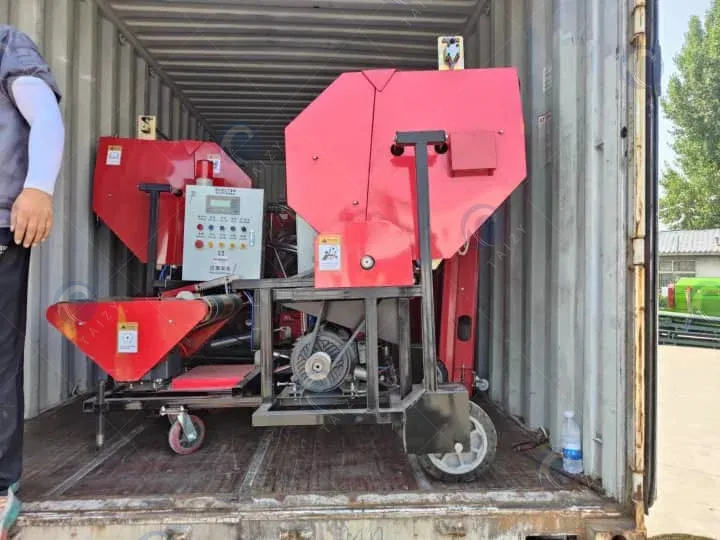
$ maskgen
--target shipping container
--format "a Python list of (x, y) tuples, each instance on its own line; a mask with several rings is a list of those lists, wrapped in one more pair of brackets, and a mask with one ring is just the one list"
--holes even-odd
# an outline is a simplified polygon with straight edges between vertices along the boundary
[[(642, 537), (644, 516), (654, 497), (656, 130), (659, 55), (655, 0), (187, 0), (0, 0), (0, 19), (21, 28), (36, 40), (58, 78), (67, 133), (66, 156), (56, 194), (56, 225), (49, 242), (32, 255), (25, 369), (27, 431), (22, 538), (215, 538), (621, 538)], [(99, 136), (135, 137), (138, 115), (157, 115), (159, 138), (211, 140), (221, 143), (273, 201), (285, 200), (283, 127), (342, 72), (384, 67), (408, 70), (437, 68), (437, 36), (463, 35), (467, 68), (513, 66), (519, 70), (524, 107), (529, 177), (483, 227), (476, 360), (478, 373), (487, 380), (501, 439), (497, 467), (483, 480), (457, 486), (433, 482), (397, 447), (395, 435), (379, 429), (307, 430), (296, 428), (253, 430), (245, 412), (217, 416), (214, 438), (204, 452), (183, 458), (169, 455), (163, 444), (164, 432), (136, 415), (110, 420), (106, 450), (94, 455), (94, 417), (83, 414), (77, 398), (94, 390), (99, 370), (45, 321), (45, 309), (61, 299), (141, 294), (143, 269), (136, 259), (91, 212), (91, 179)], [(541, 430), (557, 451), (565, 410), (573, 410), (581, 425), (585, 484), (559, 474), (557, 455), (526, 447)]]

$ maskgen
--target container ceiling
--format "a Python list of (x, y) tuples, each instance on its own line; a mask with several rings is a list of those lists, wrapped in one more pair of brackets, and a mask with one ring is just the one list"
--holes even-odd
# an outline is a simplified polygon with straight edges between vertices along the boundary
[(283, 160), (284, 150), (283, 128), (332, 81), (342, 72), (387, 67), (406, 69), (435, 69), (437, 36), (462, 33), (486, 0), (131, 0), (111, 1), (107, 3), (215, 130), (215, 134), (232, 154), (243, 160), (264, 159)]

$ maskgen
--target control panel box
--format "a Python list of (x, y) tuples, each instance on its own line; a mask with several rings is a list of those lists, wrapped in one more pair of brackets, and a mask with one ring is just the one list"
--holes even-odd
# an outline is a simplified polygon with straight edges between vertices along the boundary
[(263, 245), (262, 239), (264, 206), (264, 191), (260, 189), (189, 185), (185, 190), (185, 220), (182, 279), (189, 281), (207, 281), (226, 276), (236, 276), (242, 279), (261, 279)]

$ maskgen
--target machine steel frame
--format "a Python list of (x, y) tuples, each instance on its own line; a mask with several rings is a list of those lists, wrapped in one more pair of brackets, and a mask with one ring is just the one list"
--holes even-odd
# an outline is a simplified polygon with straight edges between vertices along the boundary
[[(457, 443), (469, 446), (469, 397), (467, 389), (461, 384), (438, 385), (430, 233), (428, 146), (432, 145), (439, 154), (449, 151), (445, 131), (422, 131), (418, 132), (396, 132), (392, 153), (400, 156), (408, 146), (415, 150), (420, 277), (419, 285), (404, 287), (314, 289), (312, 277), (300, 276), (288, 279), (218, 280), (204, 285), (209, 288), (224, 285), (231, 292), (253, 291), (254, 320), (258, 321), (260, 344), (260, 396), (243, 396), (236, 389), (213, 392), (188, 392), (128, 390), (106, 392), (102, 382), (97, 397), (85, 401), (84, 410), (98, 413), (98, 441), (101, 446), (104, 412), (118, 409), (145, 409), (161, 412), (171, 409), (184, 412), (186, 407), (205, 408), (228, 407), (257, 407), (253, 415), (253, 426), (349, 424), (391, 424), (403, 430), (403, 442), (408, 453), (445, 453), (455, 451)], [(275, 303), (303, 301), (338, 301), (364, 299), (365, 315), (363, 323), (367, 353), (367, 385), (364, 397), (329, 394), (296, 395), (286, 390), (276, 395), (273, 390), (274, 361), (273, 334), (273, 307)], [(399, 391), (381, 391), (379, 378), (378, 331), (378, 299), (398, 298)], [(409, 300), (420, 297), (422, 305), (423, 382), (413, 386), (410, 358), (410, 321)], [(316, 336), (322, 320), (322, 312), (313, 331)], [(153, 193), (153, 206), (157, 204), (157, 194)], [(351, 339), (358, 335), (359, 325)]]

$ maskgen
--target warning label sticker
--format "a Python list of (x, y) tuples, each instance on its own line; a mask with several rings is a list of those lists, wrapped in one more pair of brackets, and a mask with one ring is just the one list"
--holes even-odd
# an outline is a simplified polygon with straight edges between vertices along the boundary
[(138, 352), (138, 324), (125, 322), (126, 323), (118, 323), (117, 342), (117, 352), (121, 354), (130, 354)]
[(215, 175), (216, 175), (220, 174), (221, 170), (221, 155), (212, 154), (207, 156), (207, 160), (213, 162), (213, 171)]
[(109, 146), (106, 159), (106, 165), (113, 166), (118, 166), (121, 164), (122, 154), (122, 146)]
[(325, 235), (318, 238), (318, 269), (321, 271), (338, 271), (341, 267), (341, 240), (339, 235)]

